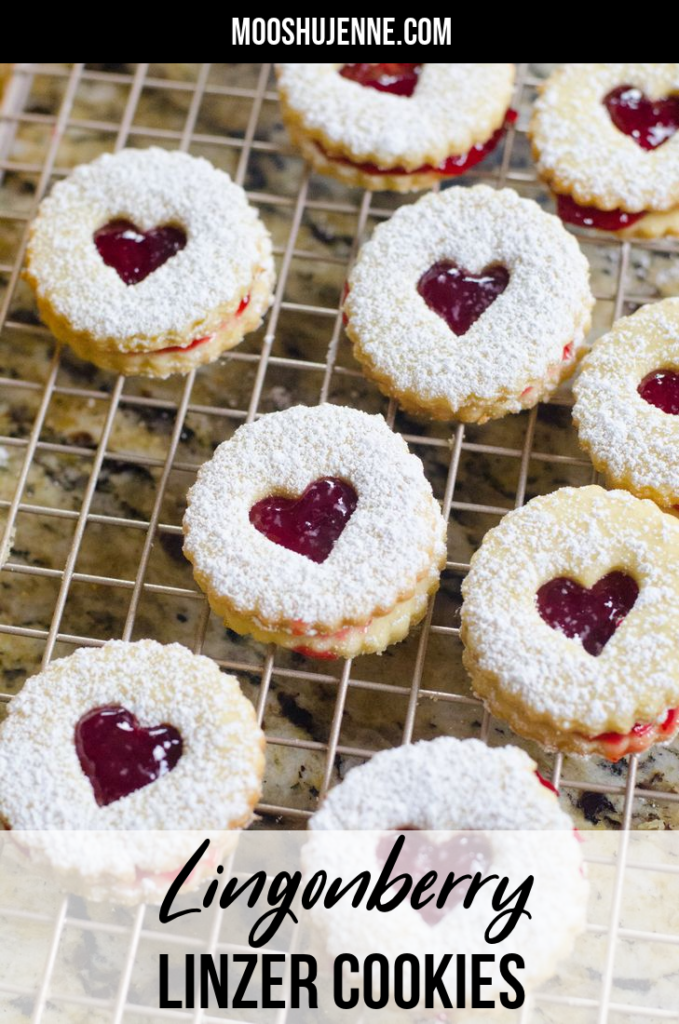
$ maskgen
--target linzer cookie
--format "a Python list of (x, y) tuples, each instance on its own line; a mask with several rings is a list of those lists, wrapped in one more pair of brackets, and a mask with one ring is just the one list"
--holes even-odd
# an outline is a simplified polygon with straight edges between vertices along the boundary
[(195, 578), (226, 625), (237, 632), (314, 657), (329, 658), (379, 652), (403, 638), (425, 614), (428, 596), (437, 589), (446, 552), (444, 520), (418, 459), (410, 454), (404, 441), (390, 430), (383, 418), (339, 406), (325, 405), (314, 408), (298, 407), (265, 416), (240, 428), (201, 469), (189, 495), (184, 523), (185, 553), (193, 564)]
[(608, 492), (597, 486), (561, 489), (509, 514), (485, 537), (463, 585), (462, 633), (465, 665), (471, 675), (473, 688), (492, 713), (507, 721), (516, 732), (549, 748), (573, 753), (602, 755), (612, 761), (673, 739), (679, 726), (679, 623), (675, 611), (679, 593), (679, 522), (653, 505), (620, 490)]
[(633, 315), (617, 321), (610, 332), (599, 340), (584, 361), (582, 372), (574, 388), (576, 399), (573, 414), (582, 447), (588, 452), (597, 470), (603, 473), (611, 486), (623, 488), (642, 498), (650, 498), (667, 510), (675, 512), (679, 503), (679, 309), (679, 298), (670, 298), (642, 308)]
[(572, 822), (560, 806), (554, 790), (542, 782), (530, 757), (517, 747), (490, 748), (479, 740), (460, 740), (450, 737), (441, 737), (432, 741), (423, 741), (378, 753), (364, 764), (350, 771), (344, 780), (331, 790), (310, 821), (311, 830), (392, 830), (407, 829), (436, 831), (457, 830), (493, 830), (572, 829)]
[[(531, 874), (530, 921), (511, 930), (511, 949), (523, 957), (522, 983), (528, 990), (550, 975), (584, 926), (588, 887), (583, 869), (581, 848), (568, 815), (560, 808), (557, 793), (543, 784), (529, 755), (515, 747), (491, 748), (480, 742), (443, 737), (377, 753), (370, 761), (354, 769), (328, 795), (310, 822), (311, 834), (302, 856), (308, 877), (324, 870), (331, 877), (353, 878), (359, 870), (377, 878), (390, 863), (391, 894), (395, 891), (394, 878), (411, 876), (414, 888), (425, 877), (427, 894), (416, 907), (406, 899), (386, 915), (356, 909), (342, 901), (329, 908), (319, 900), (310, 913), (331, 959), (350, 949), (360, 959), (378, 949), (394, 965), (403, 954), (450, 965), (439, 972), (448, 991), (456, 993), (455, 963), (451, 963), (450, 950), (467, 955), (487, 950), (488, 907), (495, 904), (493, 886), (510, 877), (514, 901), (518, 899), (524, 881)], [(478, 1018), (469, 1001), (451, 997), (455, 1009), (447, 1011), (438, 991), (434, 1006), (423, 999), (416, 1019), (446, 1022)], [(497, 1000), (504, 983), (491, 967), (483, 997)], [(380, 1020), (404, 1020), (402, 1012), (393, 1016), (381, 1013)], [(445, 886), (452, 872), (456, 883), (446, 890)], [(394, 847), (402, 842), (394, 864)]]
[(166, 377), (211, 362), (257, 327), (271, 302), (274, 276), (270, 236), (240, 187), (204, 159), (151, 147), (104, 155), (88, 165), (80, 166), (44, 199), (29, 234), (26, 276), (35, 291), (41, 316), (56, 338), (70, 345), (79, 356), (115, 373)]
[(529, 129), (539, 173), (555, 192), (559, 215), (569, 223), (614, 232), (622, 236), (648, 238), (679, 235), (679, 63), (573, 63), (555, 72), (544, 85)]
[(410, 191), (429, 188), (446, 178), (462, 174), (481, 161), (501, 141), (505, 124), (515, 119), (509, 108), (514, 82), (514, 64), (495, 63), (353, 64), (281, 64), (276, 65), (282, 111), (291, 139), (314, 168), (348, 184), (374, 190)]
[[(17, 833), (20, 845), (37, 862), (46, 862), (76, 890), (96, 899), (109, 898), (130, 902), (162, 898), (171, 880), (196, 848), (196, 833), (213, 832), (212, 856), (206, 856), (189, 882), (195, 888), (215, 864), (214, 854), (223, 849), (229, 832), (249, 825), (260, 794), (264, 763), (264, 740), (253, 710), (234, 677), (221, 673), (215, 663), (176, 644), (165, 646), (146, 640), (133, 643), (112, 640), (100, 648), (86, 648), (53, 663), (28, 681), (12, 701), (0, 730), (0, 822)], [(168, 832), (162, 843), (152, 834), (156, 829)]]
[(399, 209), (389, 221), (379, 226), (362, 250), (350, 275), (345, 303), (346, 329), (364, 371), (386, 395), (396, 398), (406, 411), (439, 419), (480, 423), (537, 405), (571, 374), (583, 352), (593, 304), (587, 260), (557, 218), (543, 212), (535, 202), (521, 198), (512, 190), (477, 186), (470, 189), (452, 188)]

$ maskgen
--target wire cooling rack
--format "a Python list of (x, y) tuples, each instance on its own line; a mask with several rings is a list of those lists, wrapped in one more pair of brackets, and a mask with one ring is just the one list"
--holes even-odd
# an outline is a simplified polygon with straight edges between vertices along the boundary
[[(311, 175), (290, 151), (280, 127), (270, 65), (17, 64), (3, 99), (0, 122), (0, 393), (4, 401), (0, 439), (0, 509), (5, 516), (0, 598), (2, 669), (0, 700), (5, 706), (28, 673), (78, 646), (100, 644), (109, 637), (178, 639), (239, 674), (267, 732), (269, 765), (261, 823), (299, 827), (347, 768), (384, 747), (443, 732), (479, 736), (489, 742), (521, 742), (483, 712), (463, 679), (458, 632), (459, 583), (485, 530), (531, 496), (565, 483), (589, 483), (595, 476), (573, 440), (567, 392), (529, 413), (481, 428), (418, 426), (381, 398), (352, 363), (339, 309), (343, 279), (363, 237), (407, 198), (357, 193)], [(178, 552), (183, 498), (202, 460), (241, 423), (296, 401), (340, 401), (383, 413), (422, 459), (451, 526), (451, 548), (443, 585), (419, 632), (386, 656), (328, 666), (238, 639), (215, 622)], [(53, 181), (101, 151), (153, 144), (207, 155), (244, 185), (274, 233), (278, 270), (277, 294), (263, 329), (221, 363), (167, 383), (115, 379), (85, 366), (57, 347), (37, 319), (20, 279), (27, 225)], [(630, 758), (615, 768), (547, 756), (530, 747), (577, 820), (622, 829), (608, 925), (593, 928), (622, 938), (636, 935), (619, 927), (631, 826), (671, 827), (679, 797), (673, 752)], [(149, 935), (142, 906), (124, 924), (82, 919), (64, 899), (50, 917), (44, 967), (34, 988), (11, 982), (0, 986), (34, 1022), (50, 1019), (59, 954), (69, 928), (123, 937), (124, 950), (115, 1000), (73, 996), (69, 1004), (115, 1022), (164, 1014), (133, 1004), (131, 984), (138, 945)], [(596, 330), (600, 334), (618, 316), (662, 295), (663, 281), (672, 280), (673, 243), (623, 242), (582, 232), (579, 237), (595, 268)], [(535, 89), (550, 66), (519, 64), (514, 106), (522, 112), (498, 153), (468, 177), (546, 200), (531, 166), (524, 129)], [(584, 1014), (582, 1020), (679, 1019), (673, 1010), (647, 1010), (613, 999), (615, 942), (611, 946), (595, 997), (555, 996)]]
[[(0, 327), (6, 346), (25, 345), (29, 356), (19, 372), (0, 378), (8, 402), (29, 400), (25, 433), (0, 435), (0, 444), (14, 456), (14, 486), (0, 504), (6, 512), (5, 545), (17, 540), (16, 528), (30, 516), (67, 522), (72, 532), (62, 567), (44, 565), (45, 559), (8, 555), (1, 578), (20, 577), (24, 595), (49, 580), (53, 599), (49, 617), (38, 627), (14, 620), (11, 588), (6, 592), (0, 633), (39, 642), (42, 664), (76, 646), (100, 643), (108, 637), (68, 631), (64, 616), (69, 604), (88, 601), (88, 587), (128, 600), (124, 620), (109, 635), (134, 638), (140, 607), (148, 598), (181, 600), (199, 607), (189, 644), (198, 652), (204, 648), (210, 613), (186, 570), (184, 587), (150, 580), (150, 566), (157, 541), (178, 542), (180, 526), (163, 518), (169, 482), (181, 474), (184, 493), (200, 463), (182, 458), (182, 439), (191, 417), (211, 417), (218, 440), (268, 408), (262, 398), (286, 380), (285, 403), (296, 400), (295, 383), (312, 376), (317, 401), (344, 399), (353, 384), (361, 387), (359, 405), (368, 387), (346, 353), (338, 301), (341, 282), (364, 234), (401, 200), (318, 185), (288, 151), (284, 136), (267, 130), (277, 114), (270, 67), (191, 65), (125, 65), (125, 72), (101, 66), (18, 64), (5, 98), (0, 136), (0, 163), (6, 200), (0, 207), (1, 224), (13, 241), (0, 273), (7, 280), (0, 308)], [(56, 348), (41, 380), (33, 379), (29, 345), (50, 342), (48, 332), (24, 311), (12, 314), (19, 293), (26, 224), (53, 181), (70, 170), (58, 163), (70, 136), (79, 133), (94, 139), (88, 152), (154, 143), (203, 153), (207, 148), (229, 156), (235, 179), (247, 186), (267, 177), (261, 170), (262, 159), (279, 163), (280, 192), (248, 190), (262, 211), (285, 215), (277, 252), (279, 277), (274, 304), (254, 350), (233, 352), (228, 361), (230, 374), (248, 374), (242, 409), (200, 402), (195, 373), (153, 394), (135, 382), (99, 376), (101, 387), (78, 387), (62, 371), (65, 356)], [(460, 662), (456, 608), (443, 607), (444, 616), (436, 616), (434, 603), (407, 658), (390, 659), (389, 672), (363, 678), (364, 659), (335, 669), (261, 648), (258, 658), (216, 654), (223, 667), (254, 677), (259, 718), (266, 723), (272, 678), (320, 688), (324, 695), (326, 730), (321, 739), (299, 735), (310, 712), (289, 692), (277, 704), (301, 724), (295, 735), (267, 735), (270, 746), (312, 753), (324, 768), (312, 795), (320, 797), (337, 777), (338, 759), (363, 759), (374, 752), (374, 746), (343, 742), (343, 720), (348, 702), (359, 689), (384, 708), (395, 707), (387, 745), (421, 735), (416, 726), (419, 710), (443, 701), (469, 711), (461, 726), (492, 740), (493, 724), (471, 695), (425, 681), (427, 658)], [(586, 459), (576, 450), (564, 454), (544, 442), (560, 430), (534, 410), (503, 430), (474, 428), (426, 429), (398, 417), (393, 403), (382, 409), (423, 459), (434, 451), (444, 514), (460, 524), (475, 516), (481, 532), (528, 497), (531, 472), (548, 466), (575, 472), (580, 483), (593, 479)], [(679, 797), (672, 787), (637, 785), (637, 758), (629, 758), (620, 772), (598, 782), (590, 776), (570, 778), (558, 756), (549, 767), (553, 781), (563, 790), (610, 797), (610, 821), (628, 827), (636, 799), (675, 804)], [(498, 186), (510, 184), (531, 195), (540, 192), (526, 158), (525, 119), (538, 79), (529, 65), (519, 65), (515, 105), (523, 112), (518, 127), (510, 129), (498, 159), (472, 176)], [(600, 331), (635, 304), (653, 298), (631, 273), (631, 243), (597, 237), (595, 255), (609, 260), (595, 320)], [(153, 498), (145, 520), (94, 511), (103, 474), (111, 462), (153, 473)], [(89, 460), (81, 475), (85, 480), (72, 507), (32, 503), (30, 481), (37, 459), (52, 455), (61, 474), (60, 458)], [(79, 571), (79, 559), (90, 527), (101, 527), (97, 536), (115, 552), (132, 534), (143, 537), (133, 578)], [(161, 414), (170, 425), (165, 453), (123, 450), (113, 439), (120, 410)], [(469, 484), (461, 494), (461, 461), (512, 465), (516, 485), (509, 501), (482, 503)], [(299, 238), (308, 213), (349, 218), (354, 229), (341, 254), (302, 247)], [(49, 420), (56, 401), (78, 416), (85, 403), (97, 406), (99, 433), (71, 432), (66, 443), (50, 440)], [(149, 91), (177, 100), (176, 127), (138, 125), (137, 112)], [(238, 103), (239, 130), (232, 133), (227, 119), (213, 135), (200, 130), (201, 109), (211, 98)], [(81, 94), (114, 87), (119, 94), (109, 106), (120, 113), (118, 121), (77, 117)], [(294, 356), (276, 347), (288, 316), (301, 318), (312, 339), (304, 352)], [(328, 287), (313, 278), (298, 302), (288, 296), (293, 269), (305, 285), (306, 267), (330, 266), (336, 301), (326, 302)], [(304, 820), (314, 807), (282, 799), (259, 808), (264, 814)], [(28, 146), (20, 134), (27, 129), (44, 137), (40, 162), (19, 159)], [(638, 253), (672, 253), (673, 243), (634, 243)], [(459, 580), (468, 566), (452, 553), (445, 577)], [(10, 186), (19, 177), (29, 197), (20, 210)], [(42, 103), (46, 90), (56, 107), (45, 113), (33, 99), (37, 82)], [(297, 166), (290, 190), (285, 180), (289, 160)], [(568, 397), (558, 397), (552, 409), (561, 414)], [(184, 78), (159, 77), (177, 68)], [(309, 401), (306, 380), (299, 400)], [(248, 177), (256, 160), (261, 173)]]
[[(200, 462), (182, 456), (191, 419), (211, 420), (211, 446), (275, 404), (277, 390), (285, 393), (281, 402), (343, 400), (383, 411), (432, 470), (444, 511), (454, 529), (469, 523), (467, 550), (510, 508), (520, 505), (537, 490), (594, 479), (589, 463), (573, 446), (566, 395), (527, 414), (484, 427), (423, 427), (403, 418), (364, 381), (348, 353), (339, 310), (340, 285), (364, 235), (404, 200), (343, 189), (310, 176), (288, 147), (278, 122), (270, 65), (63, 65), (17, 64), (4, 100), (0, 131), (0, 233), (6, 234), (0, 273), (5, 282), (0, 309), (3, 353), (22, 348), (25, 360), (0, 379), (7, 405), (20, 404), (23, 428), (0, 435), (0, 443), (13, 468), (0, 508), (5, 512), (5, 547), (15, 546), (2, 568), (2, 642), (31, 640), (31, 659), (44, 663), (76, 646), (100, 643), (110, 635), (130, 639), (140, 634), (140, 612), (148, 601), (181, 601), (192, 608), (192, 634), (178, 637), (200, 652), (214, 623), (186, 565), (179, 585), (154, 581), (153, 558), (159, 543), (179, 545), (181, 516), (165, 519), (167, 494), (187, 492)], [(226, 372), (243, 380), (241, 408), (201, 400), (211, 367), (156, 387), (97, 373), (94, 386), (82, 386), (72, 358), (52, 346), (48, 332), (22, 304), (21, 272), (26, 226), (51, 183), (69, 171), (59, 158), (153, 143), (226, 158), (236, 180), (248, 187), (252, 201), (276, 218), (278, 278), (275, 300), (262, 333), (228, 357)], [(386, 656), (380, 669), (363, 669), (377, 658), (332, 667), (254, 645), (211, 644), (208, 651), (227, 669), (246, 674), (261, 720), (268, 724), (272, 681), (292, 683), (299, 691), (280, 693), (268, 746), (312, 754), (321, 779), (306, 792), (306, 802), (279, 798), (259, 808), (264, 815), (302, 822), (346, 766), (379, 748), (426, 734), (417, 716), (442, 704), (456, 707), (450, 731), (496, 740), (495, 725), (459, 681), (459, 644), (454, 597), (469, 560), (458, 560), (454, 545), (445, 575), (440, 614), (434, 604), (406, 655)], [(584, 248), (603, 269), (595, 318), (598, 332), (635, 305), (655, 297), (642, 273), (651, 258), (667, 259), (675, 249), (672, 242), (631, 243), (582, 235)], [(541, 754), (541, 764), (562, 791), (609, 798), (608, 824), (630, 826), (636, 802), (676, 805), (679, 794), (655, 775), (641, 785), (635, 756), (602, 781), (578, 768), (571, 776), (558, 756), (548, 763)], [(471, 177), (540, 197), (541, 191), (526, 155), (525, 122), (542, 66), (520, 64), (514, 104), (523, 113), (494, 160)], [(152, 495), (145, 518), (97, 512), (98, 491), (109, 484), (110, 466), (151, 474)], [(116, 434), (120, 414), (160, 415), (166, 434), (164, 451), (127, 451)], [(71, 607), (90, 601), (92, 593), (126, 603), (124, 616), (107, 633), (70, 631)], [(69, 505), (31, 502), (33, 472), (43, 458), (51, 458), (54, 478), (66, 477), (78, 459), (78, 491)], [(47, 527), (69, 526), (62, 566), (50, 565), (42, 552), (32, 559), (30, 517)], [(136, 564), (131, 578), (79, 569), (80, 559), (95, 525), (96, 554), (85, 565), (108, 563), (135, 538)], [(355, 721), (368, 702), (385, 716), (372, 731), (370, 743), (344, 741), (343, 718)], [(172, 123), (138, 124), (138, 114), (148, 93), (174, 102)], [(352, 228), (334, 249), (308, 247), (301, 237), (323, 238), (323, 218), (340, 218)], [(226, 104), (223, 122), (209, 134), (201, 125), (202, 109), (210, 100)], [(56, 408), (76, 422), (85, 414), (89, 431), (73, 429), (64, 440), (51, 423)], [(308, 719), (314, 715), (303, 702), (315, 685), (324, 698), (320, 739)], [(33, 593), (49, 606), (38, 626), (16, 619), (30, 604)], [(498, 476), (503, 500), (485, 501), (479, 473)], [(120, 116), (115, 120), (84, 118), (82, 95), (93, 105)], [(284, 319), (290, 318), (301, 339), (293, 356)], [(276, 723), (291, 720), (297, 728), (277, 735)], [(350, 716), (347, 708), (359, 692), (365, 699)], [(249, 187), (274, 179), (277, 192)], [(31, 361), (32, 345), (51, 355)], [(543, 482), (540, 474), (556, 467), (560, 474)], [(5, 685), (0, 701), (9, 702), (14, 687)], [(228, 123), (229, 109), (238, 117), (237, 131)], [(569, 450), (560, 450), (558, 437), (568, 437)], [(42, 160), (21, 159), (38, 149)], [(373, 740), (383, 724), (388, 738)]]

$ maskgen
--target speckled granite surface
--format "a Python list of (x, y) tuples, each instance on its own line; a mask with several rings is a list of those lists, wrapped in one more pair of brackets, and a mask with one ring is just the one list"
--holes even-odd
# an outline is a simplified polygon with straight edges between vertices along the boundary
[[(292, 257), (284, 302), (323, 307), (326, 313), (282, 308), (272, 355), (316, 364), (312, 367), (268, 364), (258, 412), (318, 402), (337, 309), (356, 226), (361, 194), (313, 176), (295, 248), (316, 258)], [(270, 743), (264, 800), (270, 804), (312, 811), (321, 785), (341, 666), (331, 663), (311, 664), (297, 655), (277, 651), (265, 711), (265, 727), (271, 739), (308, 741), (310, 750)], [(57, 391), (51, 399), (23, 502), (75, 513), (80, 509), (114, 378), (64, 352), (58, 369), (57, 388), (101, 392), (102, 398)], [(183, 380), (127, 380), (92, 504), (92, 514), (148, 521), (174, 422), (174, 412), (162, 405), (179, 401)], [(449, 535), (451, 561), (466, 563), (499, 512), (479, 512), (461, 505), (513, 508), (529, 416), (525, 414), (467, 430), (455, 488)], [(223, 412), (212, 416), (202, 409), (188, 412), (170, 479), (161, 511), (161, 523), (178, 526), (193, 472), (239, 424), (250, 400), (257, 364), (237, 357), (261, 352), (263, 328), (229, 357), (198, 372), (191, 404)], [(384, 655), (354, 662), (339, 738), (340, 749), (378, 750), (401, 741), (420, 631)], [(39, 115), (55, 115), (63, 95), (67, 77), (40, 73), (34, 77), (23, 109), (38, 118), (19, 123), (8, 156), (13, 166), (0, 183), (0, 266), (8, 268), (17, 253), (23, 224), (5, 216), (29, 211), (52, 128)], [(80, 81), (70, 122), (57, 154), (56, 168), (63, 171), (112, 147), (128, 94), (134, 65), (87, 65), (87, 69), (111, 72), (111, 81)], [(456, 636), (432, 634), (426, 651), (414, 737), (479, 735), (481, 709), (425, 693), (470, 695)], [(198, 115), (191, 150), (234, 174), (251, 110), (251, 99), (208, 91), (221, 88), (254, 89), (258, 65), (213, 65)], [(286, 144), (274, 98), (267, 95), (262, 106), (244, 185), (254, 193), (287, 197), (290, 203), (258, 202), (279, 252), (286, 246), (303, 170), (301, 159), (270, 150)], [(566, 393), (538, 411), (526, 496), (592, 480), (592, 469), (578, 451)], [(29, 290), (20, 283), (10, 303), (9, 322), (0, 336), (0, 375), (7, 381), (45, 383), (54, 345), (38, 323)], [(133, 121), (132, 145), (177, 144), (153, 135), (154, 130), (182, 131), (192, 92), (163, 89), (163, 79), (195, 83), (198, 64), (151, 65), (152, 86), (144, 86)], [(565, 789), (563, 798), (580, 826), (617, 827), (623, 797), (596, 791), (597, 786), (624, 786), (627, 767), (568, 758), (562, 776), (585, 786)], [(104, 639), (121, 635), (131, 590), (76, 581), (70, 587), (61, 626), (62, 633)], [(75, 572), (134, 581), (145, 535), (144, 530), (88, 522)], [(42, 390), (0, 383), (0, 499), (11, 500), (25, 453), (11, 441), (29, 436)], [(12, 564), (61, 571), (71, 546), (75, 519), (20, 512), (11, 557)], [(60, 579), (5, 571), (0, 574), (0, 622), (22, 627), (48, 630)], [(679, 821), (679, 805), (662, 800), (662, 793), (679, 793), (679, 761), (673, 749), (655, 749), (639, 762), (638, 784), (659, 797), (634, 801), (634, 824), (645, 828), (674, 827)], [(201, 610), (201, 601), (146, 591), (141, 598), (133, 635), (193, 644)], [(645, 298), (679, 292), (672, 253), (633, 245), (625, 274), (626, 312)], [(204, 653), (244, 667), (238, 673), (248, 694), (257, 701), (266, 649), (226, 632), (213, 616), (208, 627)], [(620, 267), (620, 248), (584, 238), (584, 248), (592, 262), (598, 301), (593, 338), (610, 324)], [(12, 695), (39, 665), (45, 641), (0, 634), (0, 692)], [(450, 454), (448, 446), (427, 443), (452, 437), (447, 427), (418, 424), (399, 414), (395, 426), (417, 439), (412, 448), (423, 459), (437, 496), (443, 496)], [(150, 559), (146, 582), (171, 587), (194, 588), (177, 532), (159, 531)], [(386, 413), (387, 404), (368, 381), (337, 372), (332, 375), (328, 400)], [(434, 625), (458, 625), (460, 575), (449, 571), (435, 603)], [(530, 180), (528, 144), (520, 134), (510, 166), (526, 177), (519, 190), (548, 203), (542, 190)], [(347, 340), (340, 336), (336, 366), (356, 370)], [(520, 742), (495, 720), (490, 733), (491, 743)], [(386, 195), (373, 198), (371, 210), (389, 211), (405, 200)], [(340, 753), (333, 764), (335, 782), (357, 759)], [(533, 89), (524, 89), (521, 124), (525, 125)], [(552, 760), (529, 744), (545, 774)], [(320, 679), (296, 679), (293, 672), (311, 668)], [(484, 174), (499, 165), (501, 151), (482, 167)], [(544, 75), (551, 65), (531, 65), (533, 75)], [(0, 295), (4, 295), (9, 273), (0, 272)], [(502, 453), (475, 450), (474, 445), (502, 448)], [(60, 642), (54, 653), (65, 655), (73, 648)], [(139, 456), (157, 460), (154, 466), (139, 465)], [(576, 463), (554, 461), (553, 456), (574, 456)], [(367, 231), (381, 218), (369, 212)], [(337, 204), (338, 209), (319, 209), (317, 204)]]

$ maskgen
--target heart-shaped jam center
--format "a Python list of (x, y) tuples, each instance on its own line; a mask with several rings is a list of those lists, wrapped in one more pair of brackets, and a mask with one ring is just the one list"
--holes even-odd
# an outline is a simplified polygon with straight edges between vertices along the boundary
[(424, 273), (418, 283), (417, 290), (429, 307), (446, 321), (451, 330), (458, 336), (464, 335), (498, 297), (505, 291), (510, 279), (509, 271), (502, 265), (489, 266), (479, 274), (473, 274), (450, 260), (440, 260)]
[(187, 240), (186, 234), (181, 228), (170, 225), (157, 227), (143, 233), (130, 221), (123, 219), (117, 219), (110, 222), (94, 233), (94, 242), (105, 264), (114, 268), (126, 285), (137, 284), (160, 267), (169, 259), (185, 247)]
[(111, 705), (96, 708), (86, 713), (77, 723), (75, 731), (75, 743), (81, 767), (91, 782), (97, 804), (103, 807), (146, 786), (174, 769), (183, 752), (183, 740), (177, 729), (167, 724), (146, 728), (140, 726), (136, 716), (122, 706)]
[[(426, 834), (410, 826), (402, 826), (396, 831), (405, 833), (405, 841), (398, 858), (397, 869), (412, 875), (414, 885), (429, 872), (436, 871), (437, 879), (435, 885), (427, 889), (426, 896), (433, 895), (432, 899), (417, 911), (429, 926), (433, 926), (464, 900), (472, 878), (476, 873), (486, 874), (492, 862), (492, 850), (489, 842), (483, 834), (472, 832), (461, 832), (442, 842), (435, 842)], [(377, 858), (382, 866), (386, 863), (395, 841), (394, 835), (384, 835), (377, 845)], [(442, 887), (449, 873), (453, 873), (459, 881), (448, 894), (441, 909), (436, 904)]]
[(561, 576), (544, 584), (537, 592), (537, 605), (539, 613), (544, 621), (570, 638), (578, 637), (586, 651), (593, 656), (598, 656), (635, 604), (639, 593), (638, 583), (631, 576), (622, 571), (616, 570), (603, 577), (589, 590), (573, 579)]
[(671, 415), (679, 415), (679, 373), (668, 369), (660, 369), (652, 372), (643, 379), (637, 389), (640, 396), (648, 403)]
[(363, 86), (400, 96), (410, 97), (415, 90), (423, 64), (419, 63), (358, 63), (354, 64), (345, 64), (340, 70), (340, 75)]
[(607, 94), (603, 102), (616, 128), (633, 139), (644, 150), (652, 150), (662, 145), (672, 137), (679, 127), (679, 96), (670, 96), (656, 100), (651, 100), (639, 89), (631, 85), (621, 85)]
[(356, 508), (359, 497), (351, 484), (339, 478), (325, 477), (311, 483), (299, 498), (272, 496), (259, 501), (250, 509), (249, 518), (254, 527), (271, 541), (304, 556), (317, 563), (323, 563), (328, 557)]

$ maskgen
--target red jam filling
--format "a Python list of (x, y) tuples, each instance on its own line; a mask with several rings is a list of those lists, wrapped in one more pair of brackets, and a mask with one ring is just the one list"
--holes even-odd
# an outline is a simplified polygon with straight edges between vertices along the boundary
[(452, 331), (458, 336), (464, 335), (486, 310), (506, 289), (510, 278), (508, 270), (502, 265), (489, 266), (476, 276), (450, 260), (443, 260), (436, 263), (423, 274), (417, 285), (418, 292), (430, 308), (445, 320)]
[(313, 481), (299, 498), (272, 496), (259, 501), (250, 509), (249, 518), (254, 527), (271, 541), (321, 564), (327, 559), (358, 505), (358, 496), (351, 484), (339, 478), (328, 477)]
[[(435, 925), (465, 899), (472, 878), (477, 872), (485, 876), (492, 863), (492, 849), (485, 835), (472, 832), (462, 832), (439, 844), (411, 826), (400, 826), (396, 831), (406, 833), (406, 839), (399, 855), (397, 865), (398, 869), (411, 875), (415, 884), (429, 872), (436, 871), (438, 876), (436, 884), (427, 889), (425, 896), (432, 896), (429, 902), (417, 911), (429, 926)], [(395, 842), (395, 834), (382, 836), (377, 847), (377, 858), (383, 867), (386, 862)], [(444, 905), (439, 909), (436, 904), (441, 888), (450, 871), (460, 880), (447, 895)]]
[(75, 731), (75, 744), (81, 767), (91, 782), (97, 804), (103, 807), (146, 786), (174, 769), (182, 754), (183, 742), (180, 733), (172, 725), (164, 724), (144, 729), (129, 710), (117, 705), (97, 707), (86, 713), (77, 723)]
[(423, 64), (419, 63), (357, 63), (345, 64), (340, 70), (340, 75), (365, 87), (399, 96), (410, 97), (414, 93)]
[(676, 729), (679, 716), (679, 709), (670, 709), (662, 723), (637, 723), (628, 734), (623, 734), (612, 732), (601, 734), (590, 738), (592, 741), (615, 745), (631, 738), (647, 739), (656, 734), (661, 736), (670, 734)]
[[(177, 352), (188, 352), (210, 341), (215, 335), (209, 335), (195, 339), (188, 346), (173, 346), (165, 348), (149, 353), (151, 356)], [(145, 354), (143, 353), (129, 353), (134, 355)]]
[(556, 199), (558, 216), (566, 223), (612, 232), (622, 230), (632, 225), (645, 216), (645, 211), (637, 213), (629, 213), (619, 209), (607, 211), (601, 210), (595, 207), (580, 205), (571, 197), (567, 195), (557, 195)]
[(650, 100), (640, 89), (628, 84), (619, 86), (607, 94), (603, 101), (613, 123), (618, 130), (629, 136), (644, 150), (653, 150), (661, 146), (672, 137), (679, 128), (679, 96), (670, 96), (656, 100)]
[(511, 109), (506, 112), (504, 124), (484, 143), (476, 144), (467, 153), (448, 157), (438, 166), (426, 164), (412, 170), (401, 167), (381, 168), (371, 162), (357, 163), (347, 158), (324, 154), (331, 160), (349, 165), (365, 173), (373, 175), (393, 175), (397, 176), (435, 173), (444, 178), (460, 176), (478, 164), (497, 147), (501, 140), (507, 127), (518, 119), (518, 113)]
[(544, 621), (570, 638), (579, 637), (586, 652), (597, 657), (636, 603), (640, 588), (632, 577), (621, 571), (613, 571), (600, 579), (591, 589), (587, 589), (573, 579), (560, 577), (546, 583), (537, 591), (537, 608)]
[[(372, 622), (371, 618), (367, 623), (361, 626), (351, 626), (345, 627), (334, 633), (322, 635), (316, 634), (319, 639), (330, 641), (337, 645), (355, 631), (367, 632)], [(312, 648), (307, 646), (291, 648), (296, 653), (304, 656), (321, 660), (337, 660), (338, 656), (333, 650)], [(294, 636), (306, 636), (311, 627), (306, 623), (300, 620), (296, 620), (291, 631)]]
[(645, 377), (639, 385), (637, 390), (640, 396), (648, 403), (671, 415), (679, 415), (679, 373), (668, 369), (660, 369), (654, 371)]
[[(149, 353), (141, 352), (130, 352), (126, 354), (133, 356), (146, 355), (159, 355), (176, 352), (188, 352), (212, 340), (215, 336), (214, 333), (206, 336), (195, 339), (187, 346), (173, 346), (154, 351)], [(242, 299), (234, 316), (237, 318), (242, 314), (249, 304), (250, 300), (250, 294)]]
[(322, 660), (331, 661), (338, 660), (338, 656), (331, 651), (323, 651), (303, 646), (293, 648), (293, 652), (302, 656), (318, 660)]
[(117, 219), (110, 222), (94, 233), (94, 242), (105, 264), (114, 268), (126, 285), (137, 284), (160, 267), (169, 259), (186, 246), (187, 238), (185, 232), (179, 227), (168, 225), (154, 228), (142, 233), (132, 222), (125, 219)]

